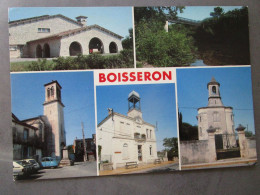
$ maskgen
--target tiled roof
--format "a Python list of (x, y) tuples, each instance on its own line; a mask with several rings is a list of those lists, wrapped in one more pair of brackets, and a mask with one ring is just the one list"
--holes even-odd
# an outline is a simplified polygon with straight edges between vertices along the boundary
[(92, 25), (79, 28), (66, 31), (62, 32), (52, 35), (38, 39), (30, 41), (28, 41), (28, 43), (40, 41), (48, 39), (52, 39), (61, 38), (61, 37), (77, 33), (83, 31), (94, 28), (100, 29), (100, 30), (112, 35), (121, 39), (123, 38), (123, 37), (104, 28), (100, 26), (95, 24), (96, 25)]
[(65, 16), (60, 14), (56, 14), (58, 15), (45, 15), (34, 17), (23, 19), (12, 21), (9, 22), (9, 26), (13, 26), (21, 24), (28, 23), (35, 21), (48, 19), (53, 18), (60, 17), (66, 19), (64, 20), (68, 20), (74, 23), (80, 25), (78, 26), (83, 26), (83, 24)]

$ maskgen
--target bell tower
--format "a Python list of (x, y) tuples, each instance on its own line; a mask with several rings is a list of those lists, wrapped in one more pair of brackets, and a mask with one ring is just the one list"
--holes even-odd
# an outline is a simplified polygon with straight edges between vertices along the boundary
[(51, 129), (50, 130), (48, 137), (48, 143), (52, 143), (48, 147), (48, 153), (54, 157), (61, 157), (61, 151), (66, 144), (66, 140), (64, 124), (64, 117), (63, 108), (65, 107), (61, 99), (61, 90), (62, 88), (59, 83), (56, 80), (51, 82), (44, 85), (45, 89), (45, 100), (43, 104), (44, 108), (44, 114), (47, 118), (50, 124)]
[(224, 106), (221, 100), (220, 92), (219, 87), (220, 87), (220, 83), (217, 82), (213, 76), (211, 80), (207, 85), (207, 87), (209, 95), (208, 100), (208, 107), (223, 106)]
[(140, 96), (137, 92), (133, 91), (128, 95), (128, 113), (127, 113), (129, 117), (135, 118), (139, 118), (142, 119), (141, 105), (140, 100), (141, 100)]

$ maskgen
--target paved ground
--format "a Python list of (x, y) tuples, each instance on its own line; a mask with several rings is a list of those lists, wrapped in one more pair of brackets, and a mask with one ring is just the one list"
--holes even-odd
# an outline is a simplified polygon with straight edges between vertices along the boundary
[(112, 170), (100, 171), (99, 174), (102, 175), (113, 175), (124, 174), (141, 173), (150, 173), (161, 172), (165, 172), (174, 171), (179, 169), (179, 166), (177, 162), (171, 161), (167, 161), (169, 162), (163, 162), (159, 164), (154, 164), (140, 165), (136, 168), (129, 168), (127, 169), (123, 167), (121, 168), (117, 168), (116, 170)]
[(97, 166), (96, 161), (92, 162), (75, 162), (75, 165), (73, 166), (68, 166), (60, 168), (52, 169), (43, 169), (38, 171), (38, 173), (30, 175), (25, 178), (20, 179), (23, 180), (32, 180), (51, 179), (60, 178), (77, 177), (96, 176), (97, 176)]
[(232, 159), (228, 159), (218, 160), (217, 162), (209, 163), (203, 163), (183, 165), (181, 166), (181, 170), (201, 169), (212, 168), (229, 167), (249, 166), (255, 165), (257, 163), (257, 159), (246, 159), (234, 158)]

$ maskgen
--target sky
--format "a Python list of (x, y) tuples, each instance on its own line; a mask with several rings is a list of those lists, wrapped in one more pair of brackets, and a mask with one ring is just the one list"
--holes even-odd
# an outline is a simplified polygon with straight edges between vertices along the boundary
[(128, 30), (133, 27), (132, 16), (132, 7), (19, 7), (15, 8), (9, 8), (9, 21), (17, 20), (26, 18), (39, 16), (44, 15), (52, 15), (61, 14), (70, 18), (74, 20), (78, 16), (87, 16), (87, 25), (91, 25), (96, 24), (103, 27), (124, 37), (128, 36), (129, 34)]
[(198, 113), (197, 110), (198, 108), (207, 106), (208, 102), (208, 95), (207, 84), (213, 76), (220, 85), (220, 93), (224, 106), (229, 106), (233, 107), (234, 118), (235, 122), (235, 128), (237, 128), (239, 124), (241, 124), (246, 127), (248, 126), (248, 130), (254, 133), (255, 131), (254, 125), (253, 104), (252, 92), (251, 79), (251, 67), (225, 67), (223, 68), (212, 68), (180, 69), (177, 70), (177, 86), (178, 106), (179, 110), (182, 114), (183, 118), (183, 122), (187, 122), (193, 125), (197, 125), (198, 123), (196, 117)]
[(51, 82), (53, 80), (57, 80), (62, 87), (61, 94), (62, 101), (65, 106), (64, 109), (64, 116), (67, 145), (73, 144), (75, 137), (82, 140), (82, 134), (81, 121), (84, 125), (85, 135), (86, 138), (91, 137), (95, 132), (95, 121), (94, 98), (93, 75), (92, 70), (87, 72), (63, 72), (41, 73), (33, 73), (11, 74), (11, 90), (12, 112), (17, 116), (19, 120), (23, 120), (43, 115), (43, 105), (45, 98), (45, 93), (44, 84)]
[(113, 108), (114, 112), (121, 113), (119, 114), (127, 115), (128, 109), (128, 100), (127, 100), (129, 93), (134, 90), (140, 95), (141, 101), (141, 108), (143, 116), (144, 121), (154, 125), (158, 124), (158, 131), (156, 131), (157, 151), (160, 151), (164, 149), (163, 144), (163, 139), (166, 138), (177, 137), (176, 109), (175, 92), (175, 84), (147, 84), (143, 85), (127, 85), (105, 86), (96, 86), (97, 106), (97, 123), (101, 122), (108, 114), (107, 108)]
[[(186, 6), (182, 13), (178, 13), (178, 16), (181, 17), (189, 19), (198, 20), (202, 20), (206, 18), (211, 17), (210, 14), (210, 12), (213, 12), (215, 7), (218, 7), (216, 6)], [(223, 11), (226, 12), (237, 8), (237, 9), (242, 7), (240, 6), (219, 6), (221, 7), (225, 10)]]

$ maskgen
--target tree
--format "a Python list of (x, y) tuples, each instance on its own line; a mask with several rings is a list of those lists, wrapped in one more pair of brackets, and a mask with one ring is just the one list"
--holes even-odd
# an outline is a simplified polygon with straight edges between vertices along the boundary
[(132, 50), (133, 48), (133, 29), (131, 29), (133, 28), (129, 29), (129, 36), (128, 36), (123, 40), (122, 41), (122, 42), (123, 49), (128, 49)]
[(224, 14), (224, 9), (220, 7), (215, 7), (214, 10), (214, 12), (212, 12), (211, 11), (210, 16), (219, 18), (220, 16)]
[(168, 153), (168, 159), (172, 160), (174, 156), (175, 157), (178, 157), (178, 139), (175, 137), (171, 137), (173, 138), (164, 138), (163, 141), (163, 145)]
[(245, 131), (245, 136), (248, 137), (253, 137), (254, 136), (252, 132), (250, 131)]

